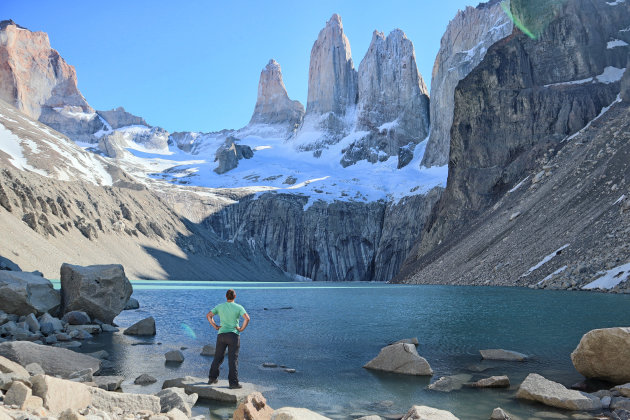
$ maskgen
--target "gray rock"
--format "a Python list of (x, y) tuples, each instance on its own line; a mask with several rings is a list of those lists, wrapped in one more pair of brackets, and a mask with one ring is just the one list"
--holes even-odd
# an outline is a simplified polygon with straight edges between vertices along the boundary
[(181, 388), (166, 388), (156, 394), (156, 396), (160, 398), (160, 402), (162, 411), (160, 412), (166, 413), (175, 408), (181, 411), (189, 417), (191, 416), (191, 409), (195, 404), (198, 398), (197, 394), (193, 393), (189, 395)]
[(479, 388), (510, 388), (510, 379), (506, 376), (491, 376), (493, 377), (485, 378), (481, 379), (473, 383), (472, 386)]
[(491, 415), (490, 420), (511, 420), (512, 418), (506, 411), (499, 407), (498, 407), (493, 410), (493, 411)]
[(25, 366), (25, 368), (28, 372), (30, 376), (44, 375), (46, 373), (45, 372), (41, 366), (37, 363), (30, 363)]
[(523, 361), (527, 360), (528, 356), (524, 354), (517, 352), (508, 350), (498, 349), (489, 349), (487, 350), (480, 350), (481, 355), (483, 359), (488, 360), (514, 361)]
[(10, 342), (0, 343), (0, 355), (21, 365), (25, 366), (32, 363), (36, 363), (40, 365), (48, 375), (57, 375), (66, 376), (76, 371), (90, 368), (94, 371), (98, 371), (100, 367), (100, 361), (92, 357), (74, 352), (66, 349), (51, 347), (22, 341), (20, 342)]
[(177, 378), (164, 381), (162, 388), (183, 388), (187, 394), (198, 394), (199, 399), (219, 401), (230, 403), (238, 403), (244, 400), (250, 394), (257, 391), (253, 384), (241, 382), (242, 389), (229, 389), (229, 383), (225, 380), (219, 380), (217, 384), (209, 385), (205, 379), (187, 376), (188, 377)]
[(130, 310), (139, 309), (140, 305), (138, 300), (132, 297), (130, 297), (125, 306), (124, 310)]
[(108, 391), (116, 391), (120, 389), (121, 385), (125, 378), (121, 376), (94, 376), (92, 380), (97, 386), (99, 388)]
[(423, 420), (427, 419), (436, 420), (460, 420), (451, 413), (447, 411), (437, 409), (432, 407), (424, 406), (416, 406), (418, 405), (412, 407), (402, 419), (403, 420)]
[(89, 315), (85, 311), (74, 310), (76, 311), (71, 311), (64, 314), (63, 318), (61, 320), (62, 322), (67, 323), (71, 325), (85, 325), (90, 324), (91, 320)]
[(128, 335), (147, 336), (151, 336), (156, 335), (156, 331), (155, 320), (153, 317), (148, 317), (134, 324), (128, 328), (124, 330), (123, 334)]
[(33, 313), (31, 313), (26, 316), (25, 321), (28, 326), (30, 331), (34, 333), (35, 333), (40, 331), (40, 325), (37, 319)]
[(417, 347), (419, 344), (418, 338), (416, 337), (411, 337), (413, 338), (402, 339), (391, 343), (388, 345), (404, 343), (411, 344), (415, 345)]
[(84, 369), (79, 371), (73, 372), (67, 376), (67, 378), (76, 382), (93, 382), (93, 370), (90, 368), (86, 369)]
[(150, 375), (146, 374), (143, 374), (139, 376), (134, 380), (134, 384), (141, 385), (146, 385), (151, 384), (157, 382), (157, 379)]
[(630, 397), (630, 383), (625, 383), (627, 384), (620, 385), (613, 388), (613, 390), (619, 392), (622, 396), (626, 397)]
[(622, 384), (630, 382), (630, 364), (626, 362), (630, 359), (630, 328), (620, 328), (608, 328), (591, 330), (583, 336), (578, 345), (571, 355), (571, 359), (577, 371), (588, 378), (594, 378), (603, 379), (618, 384)]
[(184, 356), (182, 352), (178, 350), (173, 350), (166, 353), (165, 352), (165, 356), (166, 362), (170, 362), (181, 363), (185, 360)]
[(208, 344), (203, 347), (201, 353), (199, 353), (203, 356), (214, 356), (215, 352), (215, 346), (211, 344)]
[(601, 398), (602, 409), (609, 409), (612, 402), (612, 397), (610, 396), (605, 396)]
[(106, 323), (111, 323), (116, 316), (123, 310), (132, 292), (132, 287), (124, 272), (122, 265), (97, 265), (85, 267), (66, 264), (62, 264), (61, 271), (62, 305), (64, 312), (79, 310), (85, 311), (91, 318), (97, 318)]
[(414, 375), (426, 375), (431, 376), (433, 372), (427, 361), (418, 354), (414, 345), (401, 343), (385, 347), (381, 350), (378, 356), (366, 364), (364, 368), (395, 373)]
[(68, 334), (64, 333), (59, 333), (55, 335), (55, 337), (56, 339), (61, 342), (67, 342), (71, 340), (71, 338)]
[(618, 397), (613, 397), (610, 404), (610, 409), (613, 410), (621, 410), (621, 409), (630, 411), (630, 398)]
[(86, 408), (91, 402), (90, 387), (80, 383), (44, 375), (39, 375), (33, 378), (33, 385), (32, 389), (33, 395), (42, 398), (44, 407), (55, 416), (68, 409), (81, 410)]
[(29, 397), (31, 397), (32, 393), (31, 389), (23, 383), (18, 381), (14, 381), (10, 388), (6, 393), (3, 401), (6, 406), (15, 405), (21, 408), (26, 402)]
[(14, 361), (0, 355), (0, 372), (6, 374), (14, 374), (20, 377), (28, 378), (30, 375), (28, 371), (20, 364)]
[(47, 337), (45, 337), (43, 343), (49, 345), (56, 344), (58, 341), (57, 337), (53, 335)]
[(149, 127), (149, 126), (143, 118), (134, 115), (128, 112), (122, 107), (119, 107), (114, 109), (106, 111), (96, 111), (98, 115), (102, 117), (114, 130), (123, 127), (134, 125), (141, 125)]
[(90, 334), (97, 334), (101, 332), (102, 331), (101, 326), (93, 324), (94, 325), (68, 325), (66, 329), (66, 332), (70, 333), (74, 331), (80, 331), (86, 332)]
[(627, 69), (630, 68), (630, 61), (621, 81), (620, 94), (621, 98), (626, 102), (630, 102), (630, 71)]
[(39, 318), (40, 330), (44, 335), (49, 335), (61, 332), (63, 329), (63, 323), (57, 318), (47, 313), (45, 313)]
[(118, 332), (119, 330), (120, 329), (109, 324), (102, 324), (101, 326), (102, 332)]
[(160, 399), (154, 395), (132, 394), (106, 391), (99, 388), (91, 387), (90, 391), (92, 399), (91, 404), (93, 407), (106, 412), (112, 412), (116, 406), (126, 413), (134, 413), (145, 410), (151, 413), (157, 413), (161, 412)]
[(99, 350), (99, 351), (88, 353), (87, 354), (98, 359), (107, 359), (110, 357), (109, 353), (105, 350)]
[(0, 306), (4, 311), (20, 315), (27, 315), (31, 313), (39, 314), (56, 311), (60, 304), (60, 297), (59, 292), (54, 289), (52, 283), (39, 275), (32, 273), (0, 270)]
[(522, 399), (536, 401), (549, 406), (571, 410), (579, 410), (588, 411), (601, 409), (601, 403), (599, 399), (588, 394), (581, 392), (568, 389), (562, 385), (548, 380), (537, 374), (531, 374), (528, 375), (524, 382), (520, 386), (516, 395), (517, 399)]

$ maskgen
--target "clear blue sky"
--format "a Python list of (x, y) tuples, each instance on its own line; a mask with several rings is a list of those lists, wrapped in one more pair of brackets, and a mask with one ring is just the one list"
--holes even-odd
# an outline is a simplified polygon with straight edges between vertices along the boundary
[(345, 32), (349, 39), (356, 69), (368, 49), (374, 29), (387, 33), (396, 28), (401, 28), (414, 43), (419, 70), (429, 86), (434, 61), (444, 29), (459, 9), (478, 4), (476, 0), (404, 0), (388, 2), (367, 0), (320, 0), (305, 2), (282, 0), (221, 1), (211, 0), (180, 1), (112, 0), (101, 2), (78, 0), (0, 0), (0, 20), (11, 19), (30, 30), (48, 32), (52, 46), (77, 70), (79, 87), (90, 104), (97, 109), (109, 109), (119, 106), (145, 118), (149, 124), (162, 126), (170, 131), (213, 131), (225, 128), (240, 128), (248, 123), (255, 104), (260, 71), (272, 57), (280, 63), (289, 96), (306, 104), (310, 50), (320, 30), (334, 12), (342, 17)]

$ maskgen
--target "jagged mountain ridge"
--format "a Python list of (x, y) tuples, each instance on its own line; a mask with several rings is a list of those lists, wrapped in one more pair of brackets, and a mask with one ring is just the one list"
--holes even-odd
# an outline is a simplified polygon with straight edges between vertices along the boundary
[[(481, 255), (492, 261), (501, 256), (514, 267), (515, 259), (507, 250), (513, 236), (506, 220), (495, 217), (498, 208), (505, 200), (517, 208), (522, 207), (509, 198), (511, 192), (531, 183), (533, 190), (549, 173), (553, 174), (555, 165), (546, 162), (558, 155), (579, 130), (592, 125), (589, 133), (601, 143), (601, 136), (611, 134), (622, 143), (610, 153), (622, 153), (625, 137), (619, 135), (626, 106), (616, 105), (600, 120), (607, 123), (598, 131), (592, 131), (602, 123), (597, 117), (617, 101), (628, 60), (627, 27), (630, 20), (630, 5), (623, 2), (608, 3), (585, 0), (572, 0), (563, 4), (560, 12), (536, 40), (518, 31), (493, 45), (479, 66), (460, 82), (455, 92), (455, 112), (452, 129), (448, 184), (444, 194), (436, 207), (422, 239), (407, 261), (398, 281), (455, 282), (483, 282), (487, 280), (496, 284), (530, 284), (538, 275), (521, 280), (503, 265), (483, 265), (464, 276), (458, 267), (467, 267)], [(519, 246), (536, 248), (518, 259), (518, 267), (528, 263), (533, 267), (546, 254), (551, 254), (562, 246), (555, 243), (565, 236), (580, 258), (593, 242), (603, 241), (591, 228), (605, 209), (590, 208), (586, 219), (591, 224), (575, 223), (573, 227), (559, 222), (554, 212), (563, 215), (573, 211), (565, 199), (557, 205), (542, 206), (536, 213), (541, 220), (547, 220), (554, 233), (541, 235), (541, 223), (520, 224), (520, 209), (507, 217), (520, 227), (524, 242)], [(594, 167), (590, 167), (575, 153), (575, 168), (570, 159), (563, 159), (562, 171), (586, 172), (588, 178), (603, 181), (609, 164), (606, 147), (601, 153), (595, 153)], [(574, 191), (570, 204), (576, 208), (588, 209), (594, 197), (610, 194), (605, 188), (613, 184), (593, 185), (582, 194), (578, 188), (584, 184), (554, 177), (556, 190), (563, 184)], [(621, 178), (615, 188), (622, 186), (628, 167), (622, 165), (613, 167), (620, 172), (613, 179)], [(579, 245), (574, 238), (581, 235), (591, 242)], [(618, 254), (612, 262), (604, 257), (599, 266), (617, 263)], [(554, 203), (560, 200), (547, 192), (546, 198)], [(489, 237), (480, 237), (480, 232), (493, 231)], [(546, 268), (535, 273), (549, 275)], [(499, 279), (491, 268), (505, 276)], [(527, 207), (542, 204), (534, 200)], [(566, 232), (557, 231), (562, 226)]]

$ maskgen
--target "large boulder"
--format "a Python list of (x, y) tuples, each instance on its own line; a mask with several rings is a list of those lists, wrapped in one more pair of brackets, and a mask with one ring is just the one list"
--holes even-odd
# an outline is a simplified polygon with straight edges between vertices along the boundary
[(424, 375), (431, 376), (433, 372), (428, 362), (418, 354), (416, 348), (413, 344), (404, 343), (400, 343), (384, 347), (380, 352), (378, 356), (363, 366), (368, 369), (382, 371), (411, 375)]
[(437, 409), (432, 407), (424, 406), (413, 406), (408, 412), (401, 420), (460, 420), (451, 413), (447, 411)]
[(148, 336), (152, 336), (156, 335), (156, 331), (155, 320), (153, 317), (148, 317), (132, 325), (124, 330), (123, 334), (127, 335)]
[(35, 273), (8, 271), (0, 270), (0, 307), (6, 312), (21, 315), (26, 315), (33, 313), (39, 315), (48, 312), (53, 312), (57, 310), (60, 304), (60, 297), (59, 292), (54, 289), (52, 283), (48, 280)]
[(26, 368), (19, 364), (11, 360), (4, 357), (0, 356), (0, 373), (19, 375), (17, 376), (28, 378), (30, 375)]
[(62, 348), (45, 346), (25, 341), (10, 342), (0, 343), (0, 355), (23, 366), (33, 363), (37, 363), (43, 368), (47, 375), (58, 375), (66, 377), (74, 372), (86, 369), (92, 369), (93, 373), (100, 369), (100, 360), (93, 357)]
[(260, 392), (256, 392), (247, 396), (246, 400), (241, 403), (233, 413), (233, 420), (269, 420), (273, 413), (273, 409), (267, 405), (266, 400)]
[(40, 330), (43, 334), (48, 335), (55, 333), (59, 333), (63, 331), (63, 323), (58, 318), (54, 317), (48, 313), (45, 313), (39, 318)]
[(32, 389), (33, 395), (40, 397), (43, 401), (44, 407), (53, 414), (58, 414), (68, 409), (81, 410), (90, 405), (92, 399), (89, 386), (80, 383), (44, 375), (38, 375), (32, 379)]
[(92, 319), (96, 318), (105, 323), (111, 323), (114, 319), (124, 308), (133, 291), (131, 284), (125, 275), (123, 265), (96, 265), (83, 267), (64, 263), (61, 268), (61, 284), (62, 306), (64, 313), (75, 310), (85, 311)]
[(630, 347), (630, 327), (617, 327), (615, 328), (595, 329), (585, 334), (571, 356), (572, 361), (577, 371), (588, 378), (602, 379), (617, 384), (622, 384), (630, 382)]
[(167, 388), (155, 394), (160, 400), (161, 410), (162, 413), (166, 413), (174, 409), (178, 409), (189, 417), (191, 416), (191, 409), (195, 404), (198, 398), (197, 394), (193, 393), (189, 395), (181, 388)]
[(564, 386), (558, 383), (548, 380), (540, 375), (533, 373), (528, 375), (519, 388), (516, 397), (520, 399), (535, 401), (550, 406), (570, 410), (583, 410), (588, 411), (601, 409), (601, 402), (599, 398), (590, 395), (582, 392), (568, 389)]
[(135, 413), (144, 410), (153, 413), (158, 413), (161, 411), (160, 398), (152, 395), (123, 393), (106, 391), (99, 388), (90, 387), (90, 391), (92, 399), (90, 404), (95, 408), (109, 413), (113, 412), (115, 407), (119, 408), (125, 413)]
[(271, 416), (271, 420), (330, 420), (329, 418), (312, 411), (305, 408), (283, 407), (274, 411)]

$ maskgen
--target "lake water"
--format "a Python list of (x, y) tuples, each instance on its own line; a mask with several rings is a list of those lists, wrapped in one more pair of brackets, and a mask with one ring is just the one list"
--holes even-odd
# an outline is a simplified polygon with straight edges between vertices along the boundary
[[(188, 375), (206, 377), (212, 358), (199, 355), (202, 345), (215, 342), (216, 332), (206, 323), (205, 314), (216, 304), (224, 301), (225, 289), (232, 287), (237, 290), (237, 301), (247, 309), (253, 321), (241, 337), (239, 380), (260, 385), (271, 407), (292, 406), (305, 407), (334, 418), (351, 418), (357, 414), (403, 414), (414, 404), (427, 405), (451, 411), (461, 419), (488, 419), (493, 408), (499, 406), (526, 419), (541, 411), (554, 411), (542, 406), (514, 400), (515, 390), (528, 373), (535, 372), (568, 386), (582, 379), (572, 366), (570, 356), (583, 334), (592, 329), (630, 325), (630, 295), (621, 295), (490, 287), (412, 286), (364, 283), (227, 283), (134, 281), (134, 297), (140, 301), (140, 310), (122, 312), (115, 320), (122, 328), (150, 315), (156, 318), (157, 336), (146, 339), (115, 334), (103, 334), (95, 341), (112, 353), (114, 366), (109, 372), (125, 376), (123, 389), (128, 392), (157, 392), (163, 379)], [(390, 342), (409, 337), (419, 338), (418, 353), (427, 359), (435, 372), (433, 378), (413, 377), (367, 371), (361, 367)], [(442, 376), (469, 373), (471, 380), (507, 373), (513, 385), (509, 390), (465, 389), (444, 393), (427, 389), (427, 385)], [(481, 362), (479, 349), (501, 348), (519, 351), (532, 356), (527, 362)], [(205, 405), (194, 410), (211, 418), (227, 418), (232, 407)], [(186, 346), (184, 363), (176, 367), (164, 365), (164, 352)], [(142, 387), (133, 384), (133, 379), (142, 373), (148, 373), (160, 379), (155, 385)], [(287, 373), (282, 369), (261, 367), (266, 361), (296, 369), (296, 373)], [(227, 359), (220, 377), (227, 378)]]

